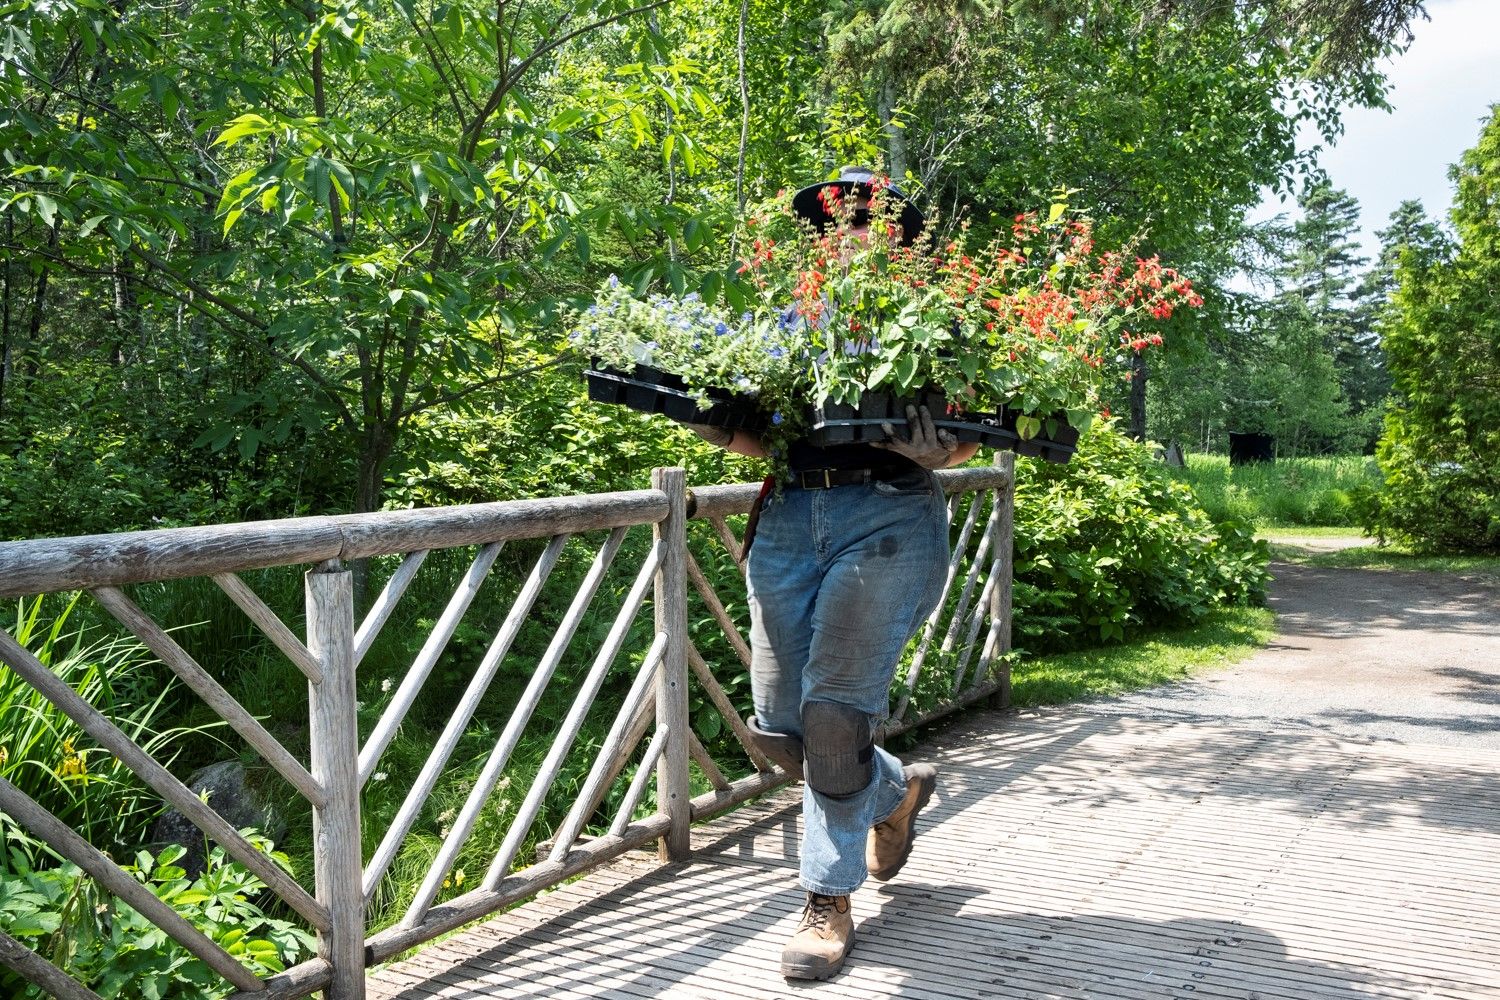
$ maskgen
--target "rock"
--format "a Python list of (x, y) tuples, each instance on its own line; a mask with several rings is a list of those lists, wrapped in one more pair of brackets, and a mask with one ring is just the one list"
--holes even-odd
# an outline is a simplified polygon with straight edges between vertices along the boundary
[[(250, 786), (244, 766), (238, 761), (224, 761), (207, 766), (194, 774), (188, 784), (191, 791), (201, 796), (207, 792), (208, 803), (228, 824), (238, 829), (251, 827), (276, 842), (285, 832), (285, 819), (267, 797)], [(189, 878), (195, 878), (203, 872), (207, 848), (206, 838), (196, 825), (175, 809), (168, 809), (153, 825), (151, 832), (153, 852), (172, 844), (182, 845), (188, 853), (177, 863), (186, 870)]]
[(1179, 468), (1185, 467), (1185, 460), (1182, 447), (1177, 441), (1173, 440), (1167, 446), (1161, 458), (1168, 467)]

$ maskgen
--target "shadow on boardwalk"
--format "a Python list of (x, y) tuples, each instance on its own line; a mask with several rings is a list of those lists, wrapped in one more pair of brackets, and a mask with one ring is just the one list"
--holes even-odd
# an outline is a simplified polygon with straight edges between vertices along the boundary
[(1500, 944), (1500, 880), (1490, 863), (1500, 850), (1494, 806), (1500, 786), (1500, 754), (1466, 764), (1451, 751), (1342, 743), (1315, 733), (1268, 734), (1193, 718), (1145, 721), (1074, 707), (1035, 714), (977, 713), (939, 732), (922, 751), (941, 765), (942, 783), (906, 871), (885, 887), (871, 883), (854, 896), (859, 941), (844, 972), (826, 984), (789, 983), (778, 976), (779, 951), (801, 911), (796, 876), (800, 792), (791, 788), (700, 830), (692, 862), (659, 868), (644, 861), (598, 873), (380, 974), (371, 997), (575, 996), (733, 998), (821, 995), (840, 997), (1253, 997), (1292, 1000), (1375, 996), (1500, 997), (1500, 976), (1488, 958)]
[(853, 897), (859, 940), (843, 973), (826, 983), (789, 983), (779, 976), (779, 951), (801, 912), (796, 880), (801, 791), (788, 788), (696, 831), (693, 861), (664, 867), (636, 859), (593, 874), (371, 977), (370, 997), (409, 1000), (492, 996), (748, 998), (800, 996), (954, 998), (1221, 998), (1289, 1000), (1396, 997), (1500, 998), (1500, 870), (1500, 602), (1460, 581), (1408, 574), (1280, 568), (1272, 598), (1283, 628), (1275, 646), (1201, 681), (1040, 712), (974, 712), (936, 731), (910, 757), (936, 761), (941, 783), (907, 868), (888, 885), (869, 884)]

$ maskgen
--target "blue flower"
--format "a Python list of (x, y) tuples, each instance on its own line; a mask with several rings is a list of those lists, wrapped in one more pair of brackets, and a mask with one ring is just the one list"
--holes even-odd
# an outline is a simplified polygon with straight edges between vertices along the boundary
[(749, 323), (752, 318), (752, 312), (748, 310), (742, 313), (739, 320), (743, 323)]
[(582, 331), (575, 331), (569, 335), (568, 340), (575, 343), (579, 341), (582, 337)]
[(723, 336), (729, 332), (729, 328), (726, 323), (719, 321), (714, 328), (714, 332), (716, 335)]
[(691, 292), (684, 296), (683, 301), (688, 302), (694, 302), (699, 301), (701, 297), (699, 293), (695, 292)]
[(735, 380), (735, 384), (738, 388), (747, 389), (751, 388), (752, 384), (751, 380), (746, 376), (742, 375)]
[(779, 359), (785, 356), (786, 352), (781, 346), (775, 346), (767, 352), (772, 359)]
[(608, 276), (608, 286), (612, 289), (619, 287), (619, 278), (613, 273)]
[(599, 312), (599, 308), (597, 304), (590, 306), (587, 310), (587, 315), (597, 315)]
[(649, 341), (644, 345), (644, 349), (649, 352), (655, 351), (660, 346), (654, 340), (653, 341)]
[(773, 413), (771, 420), (772, 425), (780, 425), (783, 421), (783, 416), (779, 410)]

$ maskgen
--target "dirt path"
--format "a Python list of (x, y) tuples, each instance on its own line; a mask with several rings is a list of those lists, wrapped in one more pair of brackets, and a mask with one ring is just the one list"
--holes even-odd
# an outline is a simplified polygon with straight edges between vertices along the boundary
[(1264, 724), (1268, 730), (1314, 729), (1339, 738), (1500, 749), (1500, 590), (1447, 574), (1349, 569), (1326, 569), (1274, 563), (1269, 605), (1279, 616), (1279, 633), (1269, 646), (1245, 661), (1191, 682), (1155, 689), (1096, 704), (1099, 709), (1149, 716), (1180, 716)]

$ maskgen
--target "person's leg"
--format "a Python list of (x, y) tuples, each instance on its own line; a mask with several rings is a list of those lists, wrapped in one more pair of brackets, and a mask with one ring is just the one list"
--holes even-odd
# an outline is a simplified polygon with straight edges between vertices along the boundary
[(907, 780), (900, 759), (871, 743), (875, 729), (887, 715), (890, 683), (904, 647), (933, 608), (940, 592), (949, 554), (946, 508), (931, 476), (914, 476), (911, 481), (845, 488), (816, 495), (812, 512), (815, 531), (826, 532), (834, 555), (822, 579), (812, 617), (812, 636), (802, 677), (802, 711), (807, 760), (801, 878), (808, 891), (833, 897), (852, 893), (867, 877), (866, 848), (870, 829), (900, 809), (907, 797)]
[(811, 498), (806, 492), (787, 490), (783, 498), (771, 500), (762, 513), (746, 567), (748, 600), (751, 619), (750, 637), (752, 697), (755, 709), (754, 725), (764, 733), (796, 740), (796, 746), (777, 747), (795, 753), (800, 776), (802, 675), (812, 634), (812, 613), (821, 576), (811, 541)]

